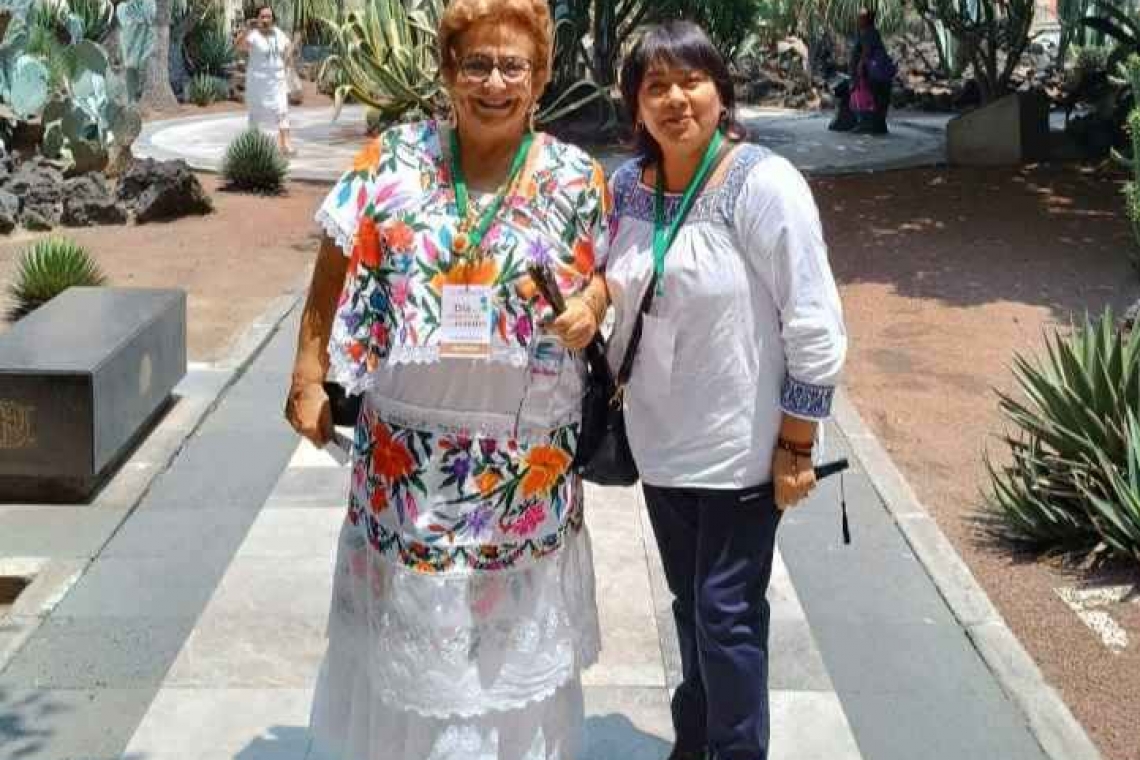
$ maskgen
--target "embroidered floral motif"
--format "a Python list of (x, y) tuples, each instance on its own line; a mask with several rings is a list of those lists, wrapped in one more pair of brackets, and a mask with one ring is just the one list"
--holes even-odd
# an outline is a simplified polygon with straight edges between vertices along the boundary
[(351, 261), (329, 344), (334, 377), (354, 393), (368, 388), (370, 374), (382, 363), (437, 361), (442, 289), (447, 284), (487, 285), (493, 289), (492, 359), (517, 364), (526, 363), (540, 300), (525, 272), (530, 260), (551, 265), (562, 291), (571, 293), (584, 287), (595, 269), (595, 241), (601, 239), (609, 203), (602, 170), (584, 152), (542, 135), (538, 155), (484, 239), (485, 257), (474, 263), (451, 257), (456, 225), (455, 201), (437, 123), (429, 121), (390, 129), (366, 146), (323, 204), (318, 216), (328, 232), (347, 250)]
[(566, 531), (581, 526), (579, 483), (569, 470), (577, 434), (577, 425), (558, 428), (546, 438), (528, 442), (462, 433), (436, 434), (395, 425), (367, 409), (357, 428), (357, 454), (349, 516), (354, 525), (364, 523), (371, 546), (420, 572), (438, 573), (456, 569), (494, 570), (512, 567), (523, 558), (538, 558), (561, 547)]

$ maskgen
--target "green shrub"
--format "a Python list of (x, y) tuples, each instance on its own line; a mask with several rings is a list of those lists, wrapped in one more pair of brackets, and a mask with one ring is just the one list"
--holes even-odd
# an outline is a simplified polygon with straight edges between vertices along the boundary
[(96, 286), (105, 283), (105, 277), (87, 251), (75, 242), (64, 238), (52, 237), (37, 242), (20, 257), (15, 281), (7, 288), (12, 305), (8, 313), (9, 320), (15, 321), (23, 317), (72, 286)]
[(227, 69), (236, 59), (237, 55), (231, 37), (225, 29), (217, 24), (203, 24), (192, 32), (186, 40), (186, 57), (193, 74), (206, 74), (218, 77), (225, 76)]
[(1011, 464), (999, 468), (987, 457), (992, 489), (988, 504), (999, 537), (1046, 552), (1090, 551), (1102, 543), (1112, 556), (1140, 553), (1140, 491), (1130, 473), (1140, 477), (1135, 419), (1140, 416), (1140, 331), (1124, 332), (1118, 329), (1110, 309), (1097, 321), (1086, 319), (1066, 336), (1059, 332), (1047, 337), (1047, 352), (1040, 364), (1018, 355), (1014, 372), (1019, 394), (1000, 394), (1000, 409), (1013, 431), (1003, 437), (1011, 455)]
[(236, 189), (270, 193), (281, 192), (288, 169), (288, 165), (277, 146), (273, 138), (255, 129), (250, 129), (238, 136), (228, 147), (224, 158), (222, 170), (224, 176), (231, 186)]
[(197, 74), (188, 81), (186, 87), (186, 99), (198, 106), (207, 106), (218, 101), (227, 99), (229, 94), (229, 86), (226, 80), (207, 74)]

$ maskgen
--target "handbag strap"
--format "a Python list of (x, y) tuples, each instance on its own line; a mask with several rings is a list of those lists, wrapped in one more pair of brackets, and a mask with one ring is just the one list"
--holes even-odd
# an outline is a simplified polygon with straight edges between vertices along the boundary
[[(637, 351), (642, 337), (644, 316), (649, 313), (656, 293), (658, 276), (655, 270), (646, 291), (642, 299), (629, 341), (617, 377), (617, 397), (621, 395), (630, 378)], [(715, 157), (713, 170), (708, 172), (697, 191), (698, 196), (702, 193), (707, 182), (716, 172), (722, 162), (735, 146), (734, 142), (726, 140), (721, 146)]]

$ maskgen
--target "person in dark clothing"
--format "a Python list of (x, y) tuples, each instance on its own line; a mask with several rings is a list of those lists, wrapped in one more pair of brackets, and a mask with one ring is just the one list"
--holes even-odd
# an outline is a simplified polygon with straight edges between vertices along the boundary
[(860, 9), (857, 22), (857, 32), (855, 41), (852, 47), (849, 65), (853, 85), (863, 78), (867, 80), (874, 99), (875, 107), (870, 121), (861, 119), (852, 131), (879, 134), (888, 134), (886, 118), (890, 105), (892, 84), (891, 80), (877, 81), (870, 75), (871, 61), (875, 56), (888, 56), (880, 33), (875, 25), (875, 16), (873, 11), (865, 7)]

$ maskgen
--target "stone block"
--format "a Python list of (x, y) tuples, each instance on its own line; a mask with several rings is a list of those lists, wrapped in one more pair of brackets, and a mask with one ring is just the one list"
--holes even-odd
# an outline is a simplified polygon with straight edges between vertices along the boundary
[(1039, 92), (1029, 92), (1008, 95), (979, 108), (956, 117), (947, 124), (947, 154), (950, 165), (983, 166), (1013, 165), (1047, 158), (1049, 150), (1048, 102)]
[(122, 288), (72, 288), (21, 320), (0, 337), (0, 501), (69, 502), (84, 501), (123, 458), (167, 404), (173, 388), (186, 373), (186, 297), (184, 291)]

